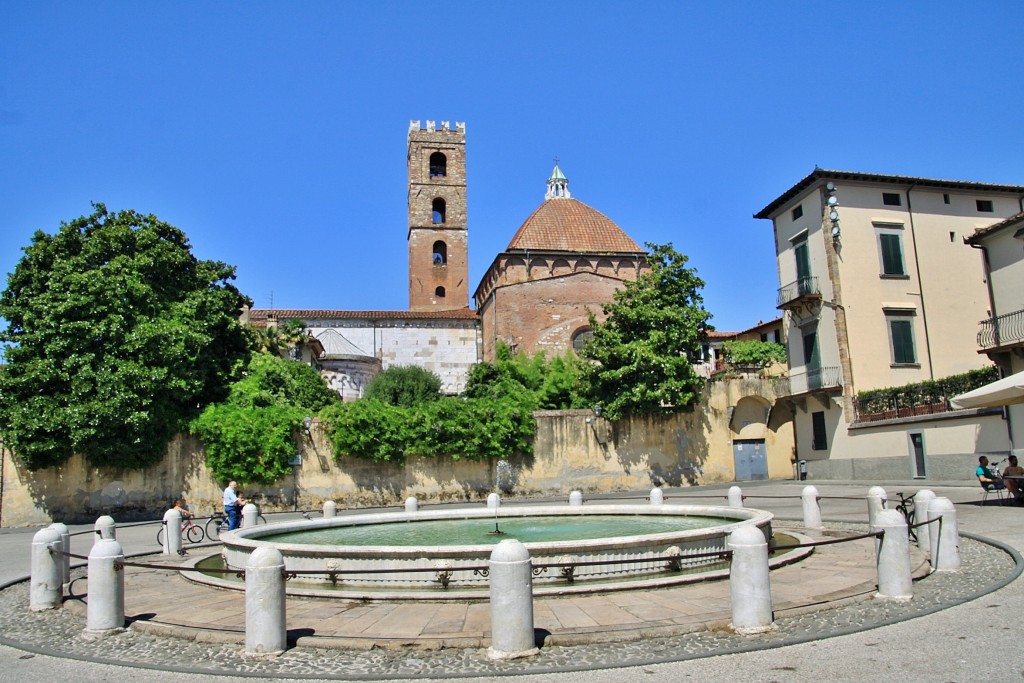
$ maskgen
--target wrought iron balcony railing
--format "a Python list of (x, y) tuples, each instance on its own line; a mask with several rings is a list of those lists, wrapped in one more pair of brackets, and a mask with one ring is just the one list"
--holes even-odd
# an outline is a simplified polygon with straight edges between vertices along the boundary
[(823, 367), (808, 372), (793, 374), (787, 377), (783, 377), (775, 379), (775, 388), (777, 396), (794, 396), (817, 390), (841, 388), (842, 384), (841, 372), (839, 367)]
[(978, 346), (983, 349), (989, 349), (1008, 345), (1024, 343), (1024, 309), (1014, 312), (994, 317), (980, 322), (980, 327), (977, 337)]
[(818, 283), (818, 278), (814, 276), (803, 277), (779, 289), (777, 299), (777, 308), (783, 308), (788, 304), (806, 298), (820, 298), (820, 291)]

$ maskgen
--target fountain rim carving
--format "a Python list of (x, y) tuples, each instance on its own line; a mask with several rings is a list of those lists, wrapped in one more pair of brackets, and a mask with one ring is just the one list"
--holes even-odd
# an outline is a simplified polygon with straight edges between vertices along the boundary
[[(306, 586), (294, 580), (288, 582), (289, 593), (346, 599), (395, 600), (486, 599), (486, 577), (466, 577), (472, 573), (464, 570), (448, 590), (439, 590), (440, 577), (446, 572), (485, 565), (494, 545), (410, 546), (341, 546), (269, 542), (260, 538), (283, 532), (338, 526), (451, 519), (497, 519), (534, 516), (645, 515), (711, 516), (731, 520), (707, 528), (631, 536), (614, 536), (578, 541), (525, 542), (535, 563), (612, 560), (617, 564), (594, 567), (579, 567), (570, 585), (559, 579), (557, 571), (533, 580), (536, 595), (630, 589), (659, 585), (671, 585), (709, 578), (685, 574), (652, 576), (655, 564), (662, 574), (664, 565), (691, 554), (725, 550), (728, 533), (742, 525), (755, 525), (770, 539), (773, 514), (748, 508), (671, 504), (652, 505), (618, 504), (557, 505), (519, 505), (494, 509), (476, 507), (350, 514), (326, 519), (291, 521), (239, 530), (222, 535), (222, 556), (229, 567), (243, 568), (254, 549), (269, 545), (281, 551), (288, 571), (306, 570), (395, 569), (430, 568), (434, 571), (352, 574), (340, 575), (332, 588), (325, 586), (328, 576), (313, 578)], [(228, 583), (190, 573), (190, 578), (220, 585)], [(710, 574), (727, 574), (727, 570), (716, 568)]]

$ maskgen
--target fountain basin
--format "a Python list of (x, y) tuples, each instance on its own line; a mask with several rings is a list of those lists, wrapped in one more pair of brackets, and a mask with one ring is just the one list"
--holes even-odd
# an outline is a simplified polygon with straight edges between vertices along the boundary
[[(294, 521), (243, 529), (222, 535), (222, 557), (227, 567), (244, 568), (253, 550), (268, 545), (277, 548), (283, 555), (287, 572), (318, 571), (336, 574), (300, 574), (288, 582), (289, 593), (316, 594), (318, 586), (334, 597), (377, 599), (394, 597), (390, 593), (440, 599), (486, 598), (487, 561), (494, 546), (485, 543), (416, 545), (338, 545), (280, 542), (267, 538), (282, 533), (350, 526), (407, 524), (430, 520), (477, 520), (487, 525), (529, 517), (602, 517), (607, 516), (661, 518), (718, 517), (709, 527), (644, 534), (618, 535), (567, 541), (524, 542), (535, 565), (556, 564), (541, 572), (535, 569), (534, 587), (537, 594), (613, 589), (619, 582), (637, 588), (636, 579), (648, 577), (654, 586), (694, 580), (692, 574), (695, 569), (715, 567), (723, 571), (719, 557), (687, 557), (726, 549), (727, 534), (741, 525), (755, 525), (770, 539), (772, 513), (749, 509), (687, 505), (591, 505), (583, 506), (537, 506), (491, 509), (445, 509), (363, 514), (308, 521)], [(564, 568), (577, 563), (570, 573)]]

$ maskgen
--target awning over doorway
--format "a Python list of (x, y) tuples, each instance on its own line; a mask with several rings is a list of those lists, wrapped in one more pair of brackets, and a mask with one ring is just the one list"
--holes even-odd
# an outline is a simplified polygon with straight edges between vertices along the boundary
[(1019, 372), (955, 397), (950, 400), (951, 405), (956, 408), (972, 408), (995, 407), (1013, 404), (1024, 403), (1024, 372)]

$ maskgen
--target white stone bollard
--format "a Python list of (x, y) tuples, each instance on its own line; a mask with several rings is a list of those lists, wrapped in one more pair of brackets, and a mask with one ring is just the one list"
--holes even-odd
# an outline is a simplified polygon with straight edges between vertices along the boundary
[(487, 509), (496, 509), (500, 507), (501, 501), (499, 493), (490, 493), (487, 498)]
[(86, 637), (99, 638), (124, 631), (124, 568), (118, 565), (124, 561), (123, 551), (120, 543), (113, 539), (100, 539), (91, 549), (88, 561), (88, 592), (87, 621), (84, 633)]
[(60, 533), (52, 528), (38, 530), (33, 537), (31, 549), (30, 611), (40, 611), (60, 607), (63, 596), (62, 564), (61, 556), (51, 551), (63, 548)]
[(744, 508), (742, 489), (738, 486), (731, 486), (728, 491), (728, 506), (732, 508)]
[(281, 552), (275, 548), (261, 547), (251, 553), (245, 569), (245, 656), (259, 658), (272, 658), (284, 652), (287, 645), (285, 581), (284, 575), (285, 565)]
[(491, 646), (488, 651), (488, 658), (499, 660), (530, 656), (540, 653), (535, 641), (532, 587), (532, 561), (525, 545), (514, 539), (501, 540), (489, 557), (489, 590), (491, 613)]
[(649, 495), (649, 500), (651, 505), (660, 505), (664, 504), (664, 496), (663, 492), (661, 488), (652, 488)]
[(71, 549), (70, 532), (66, 524), (60, 523), (54, 523), (49, 526), (60, 534), (62, 548), (63, 552), (61, 566), (63, 590), (66, 594), (70, 585), (70, 555)]
[(255, 505), (251, 503), (248, 503), (243, 506), (241, 513), (242, 520), (241, 521), (241, 527), (246, 528), (254, 528), (257, 524), (258, 511)]
[(582, 492), (578, 491), (571, 491), (569, 498), (569, 506), (581, 506), (583, 503), (583, 496)]
[(898, 510), (882, 510), (875, 516), (875, 524), (871, 528), (872, 532), (882, 531), (885, 535), (880, 539), (876, 539), (878, 586), (877, 598), (900, 601), (909, 601), (912, 597), (912, 571), (909, 550), (909, 536), (906, 520)]
[(881, 486), (873, 486), (869, 488), (866, 498), (868, 513), (868, 522), (869, 526), (874, 526), (875, 522), (875, 518), (878, 513), (885, 508), (887, 497), (886, 491)]
[(954, 505), (947, 497), (937, 497), (929, 503), (928, 511), (931, 566), (933, 571), (954, 572), (959, 570), (961, 566), (961, 560), (959, 550), (959, 537), (956, 511)]
[(820, 505), (819, 491), (814, 485), (808, 485), (803, 488), (801, 495), (804, 527), (810, 529), (819, 529), (823, 528)]
[(172, 508), (164, 513), (162, 524), (164, 525), (163, 544), (162, 549), (163, 555), (183, 555), (182, 549), (181, 526), (182, 520), (180, 510)]
[[(926, 489), (922, 489), (917, 492), (914, 497), (914, 511), (915, 525), (924, 522), (928, 521), (927, 511), (931, 503), (936, 497), (933, 491)], [(921, 550), (930, 558), (930, 539), (929, 530), (932, 524), (925, 524), (915, 528), (918, 548)]]
[(418, 511), (419, 507), (417, 498), (413, 497), (408, 497), (405, 501), (405, 511), (408, 513), (413, 513)]
[(728, 546), (732, 553), (730, 568), (730, 587), (732, 620), (731, 627), (739, 634), (756, 634), (774, 629), (768, 558), (768, 546), (763, 532), (755, 526), (743, 526), (731, 532), (728, 539)]
[(102, 539), (116, 539), (116, 527), (114, 519), (109, 516), (105, 515), (98, 518), (94, 525), (95, 534), (94, 543)]
[(325, 518), (334, 518), (337, 513), (337, 506), (335, 502), (329, 500), (324, 502), (322, 510), (323, 516)]

